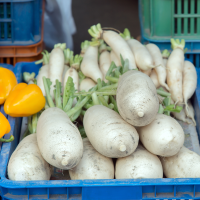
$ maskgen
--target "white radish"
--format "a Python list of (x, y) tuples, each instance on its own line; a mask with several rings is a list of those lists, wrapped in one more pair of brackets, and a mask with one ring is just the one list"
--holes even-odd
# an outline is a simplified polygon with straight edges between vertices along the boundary
[(150, 77), (154, 84), (157, 89), (160, 85), (157, 74), (156, 73), (154, 68), (151, 73)]
[(98, 78), (103, 79), (103, 75), (99, 67), (98, 62), (98, 47), (96, 46), (89, 46), (86, 51), (84, 55), (83, 60), (81, 64), (81, 70), (83, 74), (87, 77), (93, 79), (96, 83)]
[(172, 112), (172, 115), (177, 119), (187, 123), (190, 124), (191, 122), (187, 117), (185, 113), (185, 109), (184, 109), (185, 106), (181, 105), (178, 105), (183, 107), (183, 108), (180, 112), (179, 113), (175, 112)]
[(171, 157), (161, 157), (161, 161), (163, 166), (163, 170), (166, 177), (169, 178), (200, 178), (200, 169), (199, 171), (200, 165), (200, 156), (196, 153), (183, 146), (177, 154)]
[(99, 24), (95, 25), (91, 27), (88, 31), (92, 37), (96, 38), (97, 39), (101, 39), (102, 36), (102, 38), (111, 48), (120, 60), (121, 60), (120, 55), (122, 56), (124, 60), (127, 59), (129, 60), (129, 69), (137, 69), (134, 56), (130, 48), (124, 39), (117, 33), (113, 31), (106, 31), (101, 29), (101, 25)]
[(57, 168), (67, 170), (73, 168), (80, 162), (83, 152), (83, 145), (81, 136), (79, 131), (76, 126), (72, 123), (70, 119), (64, 111), (56, 107), (51, 108), (46, 109), (48, 110), (43, 111), (38, 120), (37, 127), (37, 138), (38, 146), (43, 157), (48, 163)]
[[(196, 122), (194, 118), (194, 109), (192, 105), (190, 100), (188, 100), (188, 117), (192, 119), (194, 126), (196, 126)], [(185, 112), (186, 114), (186, 110), (185, 108)]]
[(133, 70), (131, 70), (122, 75), (119, 79), (118, 84), (117, 92), (116, 96), (117, 104), (119, 112), (123, 119), (129, 123), (134, 126), (144, 126), (152, 122), (156, 116), (157, 113), (159, 108), (159, 102), (156, 89), (151, 79), (145, 74), (139, 71)]
[(139, 70), (149, 76), (151, 75), (152, 71), (152, 69), (148, 69), (148, 70), (143, 71), (145, 70)]
[[(67, 82), (68, 78), (68, 77), (72, 77), (73, 79), (73, 81), (75, 89), (76, 90), (78, 91), (79, 89), (79, 79), (78, 72), (75, 70), (77, 69), (75, 69), (71, 67), (72, 68), (69, 68), (65, 74), (63, 85), (65, 86)], [(64, 92), (64, 88), (63, 86), (63, 90)]]
[(158, 157), (155, 155), (147, 151), (143, 146), (139, 144), (136, 150), (130, 155), (126, 157), (122, 158), (118, 158), (116, 162), (115, 173), (115, 178), (118, 179), (136, 179), (155, 178), (163, 178), (163, 172), (162, 165)]
[(183, 146), (184, 140), (185, 135), (183, 130), (179, 123), (173, 118), (169, 116), (162, 114), (157, 114), (156, 118), (148, 125), (143, 127), (138, 127), (137, 130), (139, 134), (140, 140), (146, 149), (153, 154), (162, 156), (167, 157), (175, 155), (181, 148)]
[(110, 58), (110, 53), (107, 51), (103, 51), (100, 55), (99, 61), (100, 67), (100, 69), (103, 75), (103, 80), (106, 82), (108, 82), (105, 78), (107, 72), (109, 68), (111, 63)]
[(189, 114), (188, 103), (187, 103), (190, 98), (191, 98), (195, 91), (197, 84), (197, 75), (195, 67), (190, 61), (186, 61), (184, 62), (183, 75), (183, 96), (184, 102), (186, 106), (186, 115), (188, 116)]
[(58, 81), (62, 83), (62, 77), (64, 66), (64, 55), (63, 50), (59, 47), (57, 47), (52, 50), (49, 60), (49, 77), (52, 83), (50, 93), (52, 98), (54, 99), (54, 94), (53, 92), (55, 84), (56, 86), (56, 81), (58, 78)]
[(42, 66), (39, 71), (39, 73), (37, 77), (37, 84), (40, 88), (44, 96), (46, 96), (46, 94), (43, 82), (43, 77), (44, 77), (48, 78), (49, 76), (48, 77), (48, 72), (49, 68), (47, 63), (46, 65)]
[(93, 80), (89, 78), (85, 78), (85, 79), (81, 81), (80, 86), (80, 91), (86, 90), (85, 91), (87, 92), (93, 87), (97, 84), (93, 81)]
[(183, 80), (182, 76), (184, 65), (184, 51), (183, 51), (185, 44), (184, 40), (182, 40), (180, 44), (177, 40), (177, 44), (174, 39), (171, 39), (172, 46), (174, 50), (173, 50), (168, 59), (167, 64), (167, 83), (170, 89), (171, 96), (174, 102), (177, 103), (183, 103), (183, 89), (182, 84)]
[(68, 171), (71, 179), (73, 180), (96, 179), (114, 179), (114, 166), (113, 162), (111, 158), (108, 158), (102, 155), (96, 151), (87, 138), (84, 138), (83, 141), (83, 148), (84, 146), (83, 156), (81, 160), (76, 167)]
[(49, 164), (44, 160), (39, 150), (37, 142), (36, 134), (32, 134), (27, 136), (19, 143), (19, 144), (15, 150), (12, 154), (8, 164), (8, 176), (10, 180), (17, 181), (22, 181), (41, 180), (49, 180), (51, 175), (50, 170)]
[(139, 69), (143, 71), (146, 71), (150, 69), (155, 67), (153, 61), (153, 59), (151, 55), (145, 46), (141, 44), (138, 40), (131, 38), (131, 36), (129, 30), (126, 28), (121, 36), (126, 40), (128, 44), (131, 49), (135, 59), (136, 64)]
[(149, 51), (153, 59), (153, 60), (155, 67), (155, 71), (157, 75), (160, 85), (164, 87), (169, 91), (169, 88), (167, 84), (166, 85), (166, 80), (167, 74), (165, 65), (163, 61), (162, 55), (159, 48), (154, 44), (150, 43), (151, 44), (147, 44), (146, 47)]
[(107, 157), (114, 158), (124, 157), (129, 155), (134, 152), (138, 144), (139, 137), (137, 132), (135, 128), (123, 120), (120, 115), (116, 112), (102, 105), (96, 105), (89, 108), (85, 113), (83, 122), (86, 134), (88, 138), (92, 145), (98, 152)]
[(121, 66), (121, 61), (120, 60), (116, 55), (113, 50), (111, 50), (110, 55), (110, 61), (113, 62), (114, 62), (117, 67)]

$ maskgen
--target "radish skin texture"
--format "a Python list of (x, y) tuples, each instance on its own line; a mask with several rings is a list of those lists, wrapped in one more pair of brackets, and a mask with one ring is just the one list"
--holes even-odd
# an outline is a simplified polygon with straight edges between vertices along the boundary
[(100, 55), (99, 61), (100, 65), (100, 69), (103, 75), (103, 80), (106, 82), (108, 82), (105, 78), (107, 72), (109, 68), (111, 63), (110, 58), (110, 53), (107, 51), (103, 51)]
[(99, 67), (98, 62), (98, 47), (89, 46), (84, 55), (81, 65), (81, 70), (83, 74), (87, 77), (93, 79), (96, 83), (98, 78), (103, 79), (103, 75)]
[(155, 68), (155, 71), (157, 75), (160, 85), (164, 87), (169, 91), (169, 88), (167, 84), (166, 85), (166, 80), (167, 74), (165, 65), (163, 61), (162, 55), (160, 49), (154, 44), (147, 44), (146, 47), (149, 51), (153, 59), (154, 64)]
[(155, 178), (163, 178), (163, 172), (162, 165), (158, 157), (155, 155), (147, 151), (143, 146), (139, 144), (136, 150), (130, 155), (126, 157), (122, 158), (118, 158), (116, 162), (115, 173), (115, 178), (118, 179), (136, 179)]
[(10, 180), (17, 181), (21, 181), (40, 180), (49, 180), (51, 175), (50, 170), (49, 164), (44, 160), (40, 152), (38, 147), (37, 142), (36, 134), (33, 134), (26, 136), (19, 144), (11, 156), (11, 157), (8, 164), (8, 176)]
[(196, 70), (194, 66), (191, 62), (187, 61), (184, 62), (183, 75), (183, 94), (184, 102), (186, 106), (186, 113), (187, 117), (189, 115), (188, 108), (188, 102), (187, 104), (188, 99), (190, 99), (194, 93), (197, 85), (197, 75)]
[(69, 171), (70, 178), (73, 180), (78, 180), (83, 179), (81, 180), (88, 179), (114, 179), (114, 166), (113, 162), (111, 158), (108, 158), (102, 155), (95, 150), (87, 138), (84, 138), (83, 141), (83, 148), (84, 146), (83, 156), (81, 160), (77, 166)]
[[(196, 126), (196, 122), (194, 118), (194, 109), (192, 105), (190, 100), (188, 100), (188, 116), (191, 120), (192, 119), (194, 126)], [(186, 114), (186, 110), (185, 108), (185, 112)]]
[(103, 31), (103, 37), (104, 41), (108, 44), (117, 56), (119, 60), (121, 60), (120, 55), (120, 53), (124, 60), (127, 59), (129, 60), (129, 69), (137, 69), (134, 56), (130, 48), (125, 40), (117, 33), (113, 31)]
[(130, 124), (134, 126), (144, 126), (152, 122), (156, 116), (159, 108), (159, 102), (156, 89), (151, 79), (145, 74), (139, 71), (133, 70), (132, 70), (125, 73), (119, 78), (117, 92), (116, 97), (118, 109), (120, 114), (122, 118)]
[(52, 83), (50, 93), (52, 98), (54, 99), (54, 95), (53, 90), (55, 89), (54, 87), (56, 84), (56, 79), (58, 79), (62, 84), (62, 76), (64, 68), (64, 54), (62, 49), (58, 47), (53, 49), (50, 55), (49, 62), (49, 77)]
[(133, 39), (129, 39), (128, 41), (127, 39), (127, 42), (132, 51), (133, 55), (134, 55), (136, 64), (138, 68), (144, 71), (146, 71), (152, 68), (154, 68), (154, 66), (153, 59), (151, 55), (145, 46), (141, 44), (138, 40)]
[(179, 152), (175, 155), (174, 156), (165, 158), (166, 157), (161, 157), (161, 161), (163, 166), (163, 170), (166, 177), (169, 178), (199, 178), (200, 176), (200, 156), (194, 152), (183, 146)]
[(102, 105), (96, 105), (89, 108), (86, 112), (84, 116), (83, 123), (85, 130), (87, 136), (93, 147), (101, 154), (107, 157), (111, 158), (115, 158), (124, 157), (129, 155), (134, 152), (138, 144), (139, 138), (138, 134), (135, 128), (123, 120), (120, 115), (116, 112)]
[[(64, 81), (64, 86), (66, 85), (68, 78), (68, 77), (72, 77), (73, 79), (73, 81), (75, 89), (76, 90), (78, 91), (79, 89), (79, 80), (78, 71), (77, 73), (76, 69), (72, 68), (69, 68), (65, 74)], [(63, 88), (63, 93), (64, 91), (64, 87)]]
[(181, 103), (183, 102), (182, 87), (182, 76), (184, 64), (184, 53), (182, 49), (178, 48), (174, 50), (173, 50), (168, 59), (167, 64), (167, 83), (170, 89), (171, 96), (174, 102), (178, 102)]
[(165, 67), (167, 67), (167, 63), (168, 59), (167, 58), (163, 58), (163, 62)]
[(80, 84), (80, 91), (86, 90), (85, 91), (87, 92), (93, 87), (97, 84), (93, 81), (93, 80), (89, 78), (86, 78), (83, 80), (82, 81)]
[(47, 79), (48, 77), (48, 64), (43, 66), (42, 66), (37, 77), (37, 84), (40, 88), (44, 96), (46, 96), (46, 94), (43, 82), (43, 77), (44, 75)]
[(57, 168), (67, 170), (75, 167), (79, 162), (82, 156), (83, 152), (83, 146), (82, 139), (80, 133), (77, 128), (70, 120), (66, 113), (62, 110), (56, 107), (51, 108), (46, 109), (48, 110), (43, 111), (38, 120), (37, 127), (37, 136), (38, 146), (43, 157), (48, 163)]
[(184, 143), (185, 135), (184, 137), (184, 132), (182, 128), (178, 122), (173, 118), (169, 116), (162, 114), (157, 114), (156, 118), (149, 125), (142, 127), (137, 128), (137, 130), (139, 134), (140, 140), (146, 149), (150, 152), (156, 155), (167, 157), (175, 155), (180, 150)]
[(157, 89), (160, 85), (157, 74), (156, 73), (154, 68), (151, 73), (150, 77), (154, 84)]
[(120, 60), (116, 55), (113, 50), (111, 50), (110, 55), (110, 61), (116, 63), (114, 64), (118, 67), (119, 66), (121, 66), (121, 61)]
[(139, 70), (149, 76), (151, 75), (152, 69), (149, 69), (145, 71), (141, 70)]
[(181, 111), (180, 113), (172, 112), (172, 114), (174, 117), (175, 118), (182, 121), (187, 123), (190, 124), (191, 122), (187, 117), (185, 113), (185, 109), (184, 108), (186, 106), (180, 105), (178, 105), (183, 107), (183, 109)]

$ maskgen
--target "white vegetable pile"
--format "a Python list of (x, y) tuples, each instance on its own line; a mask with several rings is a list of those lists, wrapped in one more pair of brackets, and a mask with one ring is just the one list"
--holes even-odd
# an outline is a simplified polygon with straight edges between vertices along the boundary
[[(99, 24), (90, 28), (89, 33), (93, 37), (92, 42), (86, 41), (81, 44), (82, 49), (80, 55), (73, 56), (73, 52), (66, 48), (65, 44), (57, 44), (51, 53), (44, 52), (43, 65), (37, 78), (37, 83), (47, 100), (45, 110), (36, 115), (32, 116), (32, 120), (37, 122), (36, 132), (25, 137), (13, 153), (8, 164), (8, 173), (9, 179), (18, 181), (31, 180), (49, 180), (51, 175), (49, 165), (68, 171), (72, 180), (81, 179), (128, 179), (163, 178), (163, 172), (166, 178), (191, 178), (200, 177), (200, 156), (183, 146), (184, 142), (184, 131), (179, 124), (170, 114), (183, 121), (191, 123), (190, 117), (195, 125), (194, 113), (190, 99), (195, 91), (197, 80), (196, 70), (192, 63), (184, 60), (184, 41), (172, 40), (172, 50), (171, 54), (166, 50), (162, 53), (156, 45), (152, 44), (143, 45), (138, 41), (130, 37), (130, 32), (126, 28), (123, 34), (119, 34), (112, 30), (103, 30)], [(112, 162), (114, 157), (117, 163)]]

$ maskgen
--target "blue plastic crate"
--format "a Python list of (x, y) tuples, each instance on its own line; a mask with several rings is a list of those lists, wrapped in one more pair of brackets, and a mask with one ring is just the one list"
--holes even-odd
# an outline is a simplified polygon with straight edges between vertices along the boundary
[(31, 45), (39, 42), (42, 38), (42, 26), (43, 0), (1, 0), (0, 3), (0, 46), (14, 46)]
[[(3, 144), (0, 154), (0, 175), (1, 179), (0, 184), (0, 193), (3, 199), (3, 200), (12, 199), (21, 199), (25, 200), (32, 199), (53, 199), (86, 200), (125, 200), (144, 199), (148, 200), (153, 199), (200, 199), (200, 178), (196, 179), (189, 178), (185, 179), (130, 179), (118, 180), (114, 179), (108, 180), (61, 180), (39, 181), (12, 181), (7, 178), (7, 165), (10, 157), (17, 145), (17, 140), (18, 140), (20, 131), (15, 130), (16, 123), (11, 121), (12, 133), (16, 138), (15, 142), (7, 144)], [(38, 73), (38, 71), (41, 66), (37, 66), (33, 63), (18, 63), (14, 69), (16, 75), (18, 80), (22, 81), (22, 73), (26, 71)], [(196, 117), (198, 134), (199, 136), (200, 118), (200, 112), (199, 108), (200, 102), (200, 81), (198, 80), (197, 88), (193, 98), (193, 105), (196, 112)], [(198, 78), (200, 75), (200, 69), (197, 68)]]

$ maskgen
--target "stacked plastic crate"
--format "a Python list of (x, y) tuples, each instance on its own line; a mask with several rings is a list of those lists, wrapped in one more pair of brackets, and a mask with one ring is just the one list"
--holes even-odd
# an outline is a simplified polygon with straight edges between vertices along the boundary
[(191, 59), (196, 67), (200, 67), (200, 0), (139, 0), (139, 12), (141, 31), (141, 42), (145, 44), (146, 43), (154, 43), (162, 50), (167, 49), (171, 49), (170, 38), (181, 39), (185, 39), (187, 48), (186, 57)]
[(43, 48), (43, 22), (44, 4), (44, 0), (1, 0), (0, 3), (0, 63), (5, 63), (14, 65), (18, 62), (29, 61), (34, 61), (40, 59)]

